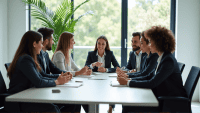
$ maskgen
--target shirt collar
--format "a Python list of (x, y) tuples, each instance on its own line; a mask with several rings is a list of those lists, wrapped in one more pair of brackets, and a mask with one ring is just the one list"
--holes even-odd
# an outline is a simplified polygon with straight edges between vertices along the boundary
[(134, 54), (137, 56), (139, 56), (143, 53), (142, 52), (141, 50), (138, 55), (137, 55), (135, 51), (134, 50)]
[(159, 59), (158, 57), (157, 61), (159, 64), (161, 60), (164, 53), (164, 51), (161, 55), (160, 57), (159, 55)]
[[(106, 52), (104, 50), (104, 55), (102, 56), (106, 56)], [(98, 55), (98, 49), (96, 55), (97, 57)]]

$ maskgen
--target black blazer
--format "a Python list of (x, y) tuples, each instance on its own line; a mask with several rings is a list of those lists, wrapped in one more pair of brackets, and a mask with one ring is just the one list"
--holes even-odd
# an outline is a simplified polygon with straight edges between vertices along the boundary
[[(129, 54), (129, 59), (128, 63), (126, 67), (126, 69), (129, 69), (126, 71), (131, 70), (136, 68), (136, 57), (134, 53), (134, 51), (131, 51)], [(146, 53), (142, 53), (141, 59), (140, 70), (141, 71), (142, 71), (144, 67), (144, 63), (147, 55)]]
[(157, 65), (157, 61), (158, 57), (159, 57), (157, 53), (152, 54), (151, 52), (149, 55), (149, 58), (145, 57), (144, 62), (144, 66), (142, 71), (133, 73), (128, 73), (130, 79), (131, 78), (141, 76), (145, 76), (152, 72), (156, 69)]
[[(112, 51), (107, 51), (106, 49), (105, 53), (106, 51), (105, 62), (105, 68), (109, 69), (108, 70), (108, 72), (115, 72), (116, 71), (116, 67), (120, 67)], [(88, 54), (87, 59), (85, 65), (86, 66), (90, 67), (91, 64), (98, 61), (98, 56), (96, 55), (97, 51), (92, 51), (88, 52)], [(95, 66), (93, 69), (94, 72), (97, 72), (98, 68)], [(115, 67), (113, 68), (111, 68), (111, 63), (112, 61), (112, 65)]]
[[(41, 51), (39, 55), (37, 55), (37, 57), (38, 61), (41, 67), (44, 72), (45, 73), (50, 74), (51, 71), (52, 75), (49, 77), (58, 77), (60, 73), (61, 75), (61, 72), (64, 72), (65, 74), (66, 71), (61, 70), (54, 65), (51, 61), (47, 52), (46, 52), (43, 54), (42, 53)], [(46, 63), (46, 70), (45, 70), (43, 57), (41, 56), (43, 56), (44, 54), (44, 56)]]
[(48, 78), (44, 77), (38, 72), (35, 64), (33, 59), (30, 55), (24, 54), (26, 55), (21, 56), (17, 61), (14, 73), (11, 75), (11, 79), (10, 80), (8, 93), (12, 94), (15, 93), (19, 92), (32, 87), (38, 87), (36, 88), (45, 87), (51, 87), (56, 86), (55, 81), (55, 79)]
[(157, 70), (156, 76), (154, 71), (147, 76), (143, 77), (142, 80), (131, 80), (129, 86), (132, 87), (149, 88), (153, 89), (153, 91), (156, 97), (163, 96), (180, 96), (187, 97), (186, 91), (185, 90), (183, 86), (182, 77), (181, 79), (181, 74), (177, 61), (173, 55), (169, 52), (165, 52), (162, 57), (161, 61)]

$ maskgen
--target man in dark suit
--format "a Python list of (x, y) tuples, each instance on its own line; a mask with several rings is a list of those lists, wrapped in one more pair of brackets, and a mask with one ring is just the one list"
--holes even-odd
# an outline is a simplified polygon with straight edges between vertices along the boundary
[(129, 55), (129, 59), (128, 63), (126, 67), (126, 71), (133, 72), (139, 72), (143, 69), (144, 65), (144, 60), (145, 60), (147, 55), (146, 53), (142, 53), (142, 51), (140, 49), (140, 44), (141, 46), (140, 39), (141, 35), (140, 34), (142, 33), (138, 32), (134, 32), (133, 34), (132, 32), (132, 36), (133, 36), (131, 41), (132, 43), (132, 47), (133, 51), (131, 51)]
[(48, 50), (52, 50), (52, 44), (54, 44), (53, 37), (52, 35), (54, 31), (52, 30), (54, 29), (46, 28), (41, 28), (37, 31), (43, 35), (43, 45), (42, 49), (40, 53), (37, 57), (38, 61), (40, 64), (42, 68), (45, 73), (50, 74), (50, 72), (53, 74), (60, 74), (62, 72), (66, 72), (62, 70), (61, 70), (54, 65), (51, 61), (47, 52), (45, 51)]

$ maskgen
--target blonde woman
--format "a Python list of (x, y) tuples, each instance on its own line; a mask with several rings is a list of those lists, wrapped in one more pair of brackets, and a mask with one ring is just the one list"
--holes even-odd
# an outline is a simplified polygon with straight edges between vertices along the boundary
[(89, 70), (87, 66), (86, 66), (81, 69), (79, 69), (73, 60), (70, 55), (71, 53), (71, 49), (73, 49), (73, 45), (75, 44), (74, 37), (75, 36), (71, 33), (67, 32), (63, 32), (60, 36), (58, 43), (57, 48), (53, 56), (52, 61), (56, 67), (57, 65), (57, 67), (62, 70), (69, 71), (74, 75), (72, 76), (83, 75), (91, 75), (92, 71), (90, 68)]

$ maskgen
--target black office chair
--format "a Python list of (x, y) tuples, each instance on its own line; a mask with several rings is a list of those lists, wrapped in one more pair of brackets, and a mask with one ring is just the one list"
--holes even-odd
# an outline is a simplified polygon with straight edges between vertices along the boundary
[(7, 71), (11, 63), (5, 63), (5, 67)]
[(0, 112), (4, 112), (5, 111), (4, 107), (5, 97), (8, 96), (6, 87), (5, 82), (1, 73), (1, 70), (0, 73)]
[(178, 62), (179, 67), (181, 71), (181, 75), (184, 69), (185, 65), (185, 64), (180, 62)]
[(183, 112), (192, 113), (191, 106), (192, 97), (198, 81), (200, 74), (200, 68), (198, 67), (192, 66), (192, 67), (185, 83), (184, 87), (188, 96), (188, 98), (182, 97), (158, 97), (159, 102), (162, 103), (162, 111), (165, 112)]
[(0, 72), (0, 112), (7, 112), (5, 111), (10, 112), (20, 112), (20, 110), (19, 103), (13, 102), (11, 102), (5, 103), (5, 98), (10, 95), (12, 94), (8, 94), (7, 91), (6, 87), (5, 82), (1, 73), (1, 70)]

